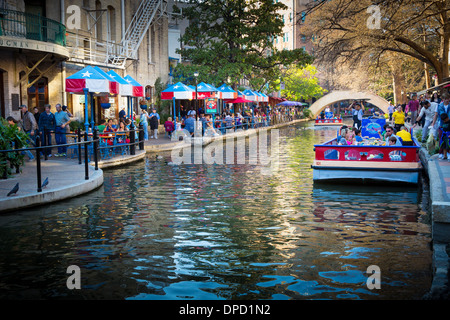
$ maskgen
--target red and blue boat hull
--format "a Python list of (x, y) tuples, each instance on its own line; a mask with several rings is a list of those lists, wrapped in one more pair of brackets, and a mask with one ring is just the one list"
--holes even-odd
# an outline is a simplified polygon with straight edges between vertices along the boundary
[(342, 119), (316, 119), (315, 122), (315, 126), (342, 126), (343, 124), (343, 123)]
[(313, 170), (313, 180), (317, 182), (342, 182), (375, 183), (394, 183), (417, 184), (419, 181), (419, 175), (422, 169), (418, 153), (420, 147), (416, 139), (414, 139), (414, 146), (387, 146), (365, 145), (337, 145), (336, 138), (322, 145), (315, 145), (315, 159), (312, 166)]

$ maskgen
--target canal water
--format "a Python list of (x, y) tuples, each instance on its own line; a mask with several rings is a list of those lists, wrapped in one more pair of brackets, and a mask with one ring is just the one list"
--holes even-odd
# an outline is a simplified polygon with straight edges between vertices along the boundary
[[(0, 299), (276, 299), (420, 299), (429, 289), (432, 282), (429, 214), (428, 209), (428, 185), (426, 180), (418, 187), (316, 185), (312, 180), (313, 145), (333, 138), (336, 134), (336, 128), (315, 128), (310, 122), (279, 129), (279, 167), (271, 174), (261, 174), (261, 164), (192, 164), (172, 165), (171, 152), (148, 156), (144, 161), (104, 172), (104, 186), (90, 194), (62, 202), (0, 216)], [(81, 289), (68, 290), (66, 280), (72, 275), (66, 271), (71, 264), (80, 267)], [(369, 266), (379, 267), (379, 288), (368, 288)]]

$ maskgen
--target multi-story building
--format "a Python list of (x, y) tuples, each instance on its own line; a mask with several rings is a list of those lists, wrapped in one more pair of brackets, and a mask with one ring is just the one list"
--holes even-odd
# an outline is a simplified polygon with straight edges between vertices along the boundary
[[(97, 65), (105, 71), (113, 69), (121, 76), (130, 75), (146, 88), (146, 104), (155, 102), (153, 95), (155, 82), (159, 77), (163, 83), (168, 81), (169, 68), (168, 47), (168, 21), (166, 11), (166, 2), (162, 0), (0, 0), (0, 95), (1, 117), (11, 116), (19, 119), (18, 105), (25, 104), (31, 109), (36, 106), (42, 111), (47, 102), (53, 106), (58, 103), (68, 106), (70, 111), (77, 117), (83, 120), (84, 97), (65, 92), (65, 79), (87, 65)], [(95, 97), (95, 120), (116, 116), (121, 107), (126, 107), (126, 98), (118, 96), (104, 97)], [(113, 108), (104, 110), (100, 106), (101, 99), (108, 99)]]
[(275, 38), (273, 40), (274, 45), (277, 50), (291, 50), (295, 49), (295, 24), (296, 20), (295, 15), (295, 0), (276, 0), (276, 2), (281, 2), (287, 7), (279, 12), (278, 12), (281, 16), (284, 23), (283, 29), (282, 31), (282, 35)]
[(314, 50), (313, 39), (301, 33), (301, 27), (306, 21), (307, 16), (306, 13), (307, 5), (314, 0), (294, 0), (294, 9), (296, 18), (294, 30), (294, 48), (297, 49), (303, 48), (307, 52), (312, 55), (314, 55)]
[(290, 50), (303, 48), (307, 52), (310, 54), (314, 54), (314, 47), (311, 38), (301, 33), (301, 26), (306, 22), (306, 13), (307, 5), (314, 0), (274, 0), (283, 3), (287, 8), (278, 12), (282, 17), (284, 24), (283, 30), (281, 35), (273, 39), (275, 47), (279, 50)]

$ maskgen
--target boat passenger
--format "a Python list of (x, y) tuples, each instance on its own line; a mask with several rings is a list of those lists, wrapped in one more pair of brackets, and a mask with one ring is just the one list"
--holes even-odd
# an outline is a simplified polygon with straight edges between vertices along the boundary
[(391, 136), (393, 136), (397, 139), (396, 140), (395, 146), (402, 146), (400, 139), (395, 135), (393, 127), (389, 126), (386, 129), (386, 137), (385, 139), (386, 145), (389, 145), (389, 140)]
[(394, 128), (398, 131), (400, 130), (401, 126), (403, 126), (405, 123), (405, 114), (401, 106), (399, 106), (395, 112), (393, 114), (394, 124)]
[(339, 142), (343, 136), (343, 130), (347, 129), (349, 127), (345, 125), (343, 125), (339, 130), (337, 138), (337, 142)]
[(322, 109), (322, 112), (320, 114), (320, 119), (323, 119), (321, 120), (325, 119), (325, 113)]
[(356, 141), (354, 137), (354, 133), (353, 130), (351, 130), (347, 128), (340, 132), (344, 136), (340, 139), (339, 144), (340, 145), (352, 145), (356, 143)]
[(354, 130), (355, 135), (355, 139), (357, 144), (361, 144), (363, 141), (362, 135), (361, 134), (361, 130), (357, 129)]
[(412, 140), (411, 134), (408, 132), (405, 126), (402, 126), (400, 131), (398, 131), (396, 135), (402, 139), (402, 145), (407, 146), (413, 146), (414, 144)]
[(389, 140), (389, 146), (395, 146), (399, 140), (395, 137), (397, 136), (390, 136), (388, 142)]
[(378, 131), (378, 133), (381, 139), (385, 140), (386, 136), (385, 138), (386, 132), (386, 128), (390, 126), (387, 122), (386, 124), (383, 125), (383, 129), (382, 133), (381, 131)]

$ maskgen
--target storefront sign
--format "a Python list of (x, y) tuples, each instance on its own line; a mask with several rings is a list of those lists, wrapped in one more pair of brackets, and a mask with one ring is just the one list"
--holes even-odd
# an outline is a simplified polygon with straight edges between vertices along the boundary
[(18, 38), (14, 37), (0, 36), (0, 47), (16, 48), (30, 50), (45, 52), (58, 54), (69, 58), (69, 53), (67, 49), (62, 46), (55, 44), (40, 41), (25, 39)]
[(204, 113), (209, 114), (213, 114), (217, 113), (217, 101), (214, 99), (205, 99), (206, 112)]

